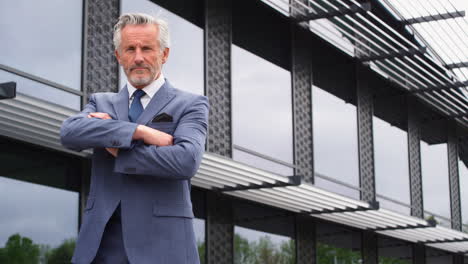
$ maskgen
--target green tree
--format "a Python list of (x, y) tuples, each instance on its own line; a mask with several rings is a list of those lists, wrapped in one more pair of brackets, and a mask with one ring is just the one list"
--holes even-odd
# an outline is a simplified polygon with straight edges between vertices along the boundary
[(201, 264), (204, 264), (205, 262), (206, 256), (205, 254), (206, 250), (206, 246), (205, 246), (206, 244), (202, 241), (197, 241), (197, 245), (200, 261)]
[(56, 248), (49, 250), (46, 254), (46, 263), (49, 264), (61, 264), (70, 263), (72, 258), (76, 243), (75, 239), (68, 239), (63, 241), (63, 243)]
[(237, 234), (235, 234), (234, 237), (234, 263), (237, 264), (253, 264), (254, 262), (255, 256), (254, 258), (253, 250), (248, 240)]
[(32, 240), (26, 237), (22, 237), (18, 234), (13, 234), (15, 235), (10, 236), (4, 248), (0, 248), (0, 263), (17, 264), (35, 264), (39, 262), (39, 258), (40, 250), (39, 245), (34, 244)]

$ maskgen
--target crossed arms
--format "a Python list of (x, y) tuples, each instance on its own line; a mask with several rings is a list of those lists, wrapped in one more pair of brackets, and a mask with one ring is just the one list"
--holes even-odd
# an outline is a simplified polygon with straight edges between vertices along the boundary
[(89, 148), (107, 148), (115, 157), (114, 172), (120, 173), (148, 175), (158, 178), (180, 180), (191, 178), (196, 172), (200, 164), (204, 148), (207, 127), (208, 111), (209, 107), (206, 97), (198, 96), (190, 102), (179, 120), (173, 136), (146, 126), (120, 120), (109, 119), (109, 114), (97, 112), (95, 95), (91, 95), (89, 104), (80, 113), (69, 118), (63, 122), (61, 130), (61, 142), (66, 147), (78, 151)]

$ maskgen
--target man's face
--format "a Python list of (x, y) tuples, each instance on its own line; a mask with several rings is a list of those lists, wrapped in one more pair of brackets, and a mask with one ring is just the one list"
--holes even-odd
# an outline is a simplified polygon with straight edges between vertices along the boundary
[(167, 48), (163, 51), (161, 51), (158, 39), (159, 39), (159, 28), (155, 25), (148, 24), (150, 25), (126, 25), (121, 31), (121, 42), (115, 53), (120, 65), (122, 66), (129, 81), (135, 88), (139, 89), (143, 88), (159, 77), (162, 66), (166, 61), (170, 50)]

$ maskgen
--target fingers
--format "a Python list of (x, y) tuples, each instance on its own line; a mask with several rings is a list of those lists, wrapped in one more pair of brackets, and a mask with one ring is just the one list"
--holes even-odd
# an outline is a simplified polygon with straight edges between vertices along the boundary
[(116, 148), (105, 148), (109, 153), (115, 157), (117, 157), (118, 153), (118, 149)]
[(107, 119), (112, 119), (112, 118), (109, 114), (105, 113), (98, 112), (94, 112), (87, 115), (88, 118), (92, 118)]

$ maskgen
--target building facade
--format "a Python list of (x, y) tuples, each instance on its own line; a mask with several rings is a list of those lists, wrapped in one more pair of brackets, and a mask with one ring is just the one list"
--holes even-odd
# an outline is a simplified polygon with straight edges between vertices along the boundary
[[(415, 54), (401, 53), (374, 56), (366, 44), (375, 41), (386, 42), (381, 38), (366, 38), (355, 9), (311, 13), (308, 9), (316, 1), (206, 0), (169, 1), (165, 0), (111, 0), (35, 1), (20, 0), (0, 3), (0, 78), (0, 83), (17, 82), (17, 97), (0, 101), (0, 247), (5, 251), (15, 234), (31, 239), (38, 249), (38, 262), (50, 264), (53, 251), (76, 238), (89, 189), (91, 150), (76, 152), (64, 149), (58, 140), (61, 121), (83, 108), (92, 92), (116, 92), (127, 82), (113, 55), (112, 28), (120, 14), (128, 12), (143, 12), (162, 16), (168, 20), (171, 31), (172, 45), (168, 63), (163, 68), (164, 75), (176, 88), (208, 96), (211, 105), (206, 153), (199, 171), (192, 181), (192, 199), (194, 206), (196, 235), (202, 263), (218, 264), (227, 263), (415, 263), (468, 263), (468, 100), (460, 85), (431, 61), (412, 62), (409, 70), (398, 64)], [(379, 1), (369, 1), (372, 5), (363, 18), (378, 19), (388, 26), (387, 31), (417, 43), (398, 26), (398, 22)], [(332, 42), (328, 26), (345, 23), (356, 23), (349, 31), (338, 31), (348, 41)], [(426, 85), (425, 80), (440, 79), (438, 86)], [(420, 82), (420, 90), (410, 86)], [(318, 19), (316, 24), (303, 22)]]

